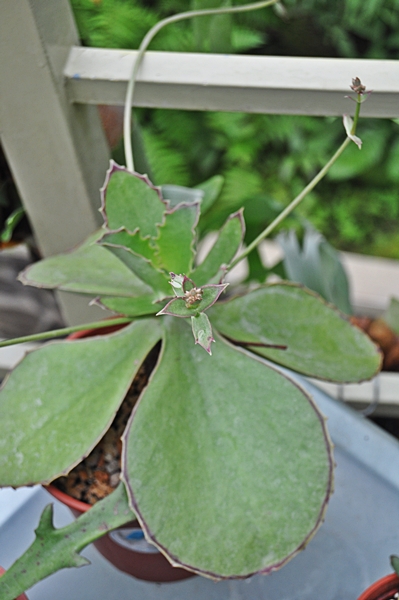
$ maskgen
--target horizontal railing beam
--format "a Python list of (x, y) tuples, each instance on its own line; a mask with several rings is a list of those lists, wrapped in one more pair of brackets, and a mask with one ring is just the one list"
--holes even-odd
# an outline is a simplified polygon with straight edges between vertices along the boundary
[[(223, 111), (238, 111), (258, 113), (334, 116), (353, 112), (354, 104), (345, 97), (350, 91), (349, 86), (353, 77), (359, 77), (373, 93), (362, 109), (362, 116), (385, 118), (399, 118), (399, 62), (390, 60), (312, 58), (261, 56), (223, 55), (188, 53), (150, 52), (145, 55), (138, 77), (133, 105), (157, 108)], [(74, 103), (120, 105), (124, 103), (127, 82), (137, 55), (137, 51), (72, 47), (64, 72), (69, 100)]]

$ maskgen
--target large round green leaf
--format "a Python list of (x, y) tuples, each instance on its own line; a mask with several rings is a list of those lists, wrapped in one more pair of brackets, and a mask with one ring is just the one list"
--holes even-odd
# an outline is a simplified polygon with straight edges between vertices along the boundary
[(116, 412), (124, 398), (134, 376), (145, 357), (160, 338), (160, 329), (156, 320), (147, 319), (133, 323), (117, 333), (74, 341), (52, 342), (27, 355), (8, 377), (0, 393), (0, 486), (17, 486), (50, 481), (56, 477), (67, 472), (84, 458), (108, 429)]
[(212, 578), (244, 577), (259, 571), (267, 572), (282, 565), (307, 543), (321, 521), (332, 486), (332, 464), (331, 449), (323, 417), (319, 414), (310, 397), (293, 382), (250, 353), (232, 346), (217, 335), (212, 358), (193, 343), (192, 334), (186, 322), (180, 319), (163, 318), (166, 330), (160, 362), (139, 403), (125, 435), (124, 476), (134, 511), (138, 515), (146, 534), (173, 562)]
[(287, 345), (285, 350), (262, 347), (255, 347), (256, 352), (279, 364), (309, 376), (339, 382), (356, 382), (369, 379), (377, 373), (381, 365), (381, 356), (377, 348), (361, 330), (353, 325), (336, 309), (327, 303), (318, 295), (296, 284), (283, 283), (261, 287), (247, 295), (214, 305), (208, 314), (213, 326), (228, 338), (241, 343)]

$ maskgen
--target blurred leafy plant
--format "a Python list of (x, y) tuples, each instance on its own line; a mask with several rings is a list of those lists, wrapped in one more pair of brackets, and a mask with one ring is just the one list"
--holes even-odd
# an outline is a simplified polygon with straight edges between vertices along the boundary
[[(328, 150), (338, 142), (341, 131), (341, 119), (303, 117), (191, 112), (140, 109), (136, 111), (142, 127), (148, 161), (157, 184), (174, 182), (186, 186), (193, 186), (216, 174), (224, 176), (225, 184), (220, 201), (209, 214), (204, 227), (218, 229), (232, 211), (259, 197), (261, 190), (268, 190), (268, 199), (286, 204), (328, 159)], [(356, 57), (397, 59), (399, 49), (399, 0), (374, 0), (366, 5), (358, 0), (305, 0), (299, 4), (294, 0), (284, 2), (286, 12), (265, 11), (261, 14), (219, 15), (176, 24), (163, 30), (151, 44), (151, 49), (161, 50), (215, 52), (243, 52), (259, 54)], [(363, 119), (362, 136), (365, 142), (361, 154), (354, 145), (342, 161), (338, 161), (326, 179), (299, 210), (335, 246), (343, 249), (399, 258), (399, 241), (394, 224), (399, 217), (398, 180), (399, 145), (397, 123), (391, 120)], [(184, 0), (154, 0), (150, 3), (140, 0), (71, 0), (82, 39), (88, 45), (108, 47), (136, 48), (147, 28), (161, 18), (189, 7)], [(190, 8), (207, 8), (212, 5), (212, 0), (192, 0)]]

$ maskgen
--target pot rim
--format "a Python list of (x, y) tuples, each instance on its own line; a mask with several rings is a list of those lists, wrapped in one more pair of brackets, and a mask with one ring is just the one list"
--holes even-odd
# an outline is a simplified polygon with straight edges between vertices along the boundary
[(44, 486), (47, 491), (54, 497), (70, 508), (83, 513), (88, 511), (91, 507), (91, 505), (80, 500), (76, 499), (62, 491), (50, 483), (49, 485)]
[(385, 576), (376, 581), (372, 584), (359, 596), (358, 600), (379, 600), (380, 596), (379, 594), (393, 593), (399, 590), (399, 578), (396, 573), (392, 573)]

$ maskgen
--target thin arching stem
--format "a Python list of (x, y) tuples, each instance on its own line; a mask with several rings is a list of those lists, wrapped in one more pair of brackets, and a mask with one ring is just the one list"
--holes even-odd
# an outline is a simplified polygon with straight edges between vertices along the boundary
[(265, 0), (235, 7), (224, 7), (213, 9), (196, 10), (180, 13), (164, 19), (160, 21), (152, 28), (147, 33), (140, 44), (129, 82), (127, 87), (124, 110), (124, 147), (125, 151), (126, 165), (129, 170), (134, 171), (134, 163), (131, 139), (131, 113), (136, 80), (139, 69), (146, 51), (150, 43), (157, 33), (166, 25), (194, 17), (215, 15), (220, 14), (245, 12), (255, 10), (276, 4), (280, 1), (278, 0)]
[[(347, 137), (338, 149), (330, 159), (311, 181), (302, 191), (263, 231), (246, 247), (244, 251), (231, 262), (228, 269), (230, 270), (250, 254), (265, 238), (269, 236), (272, 231), (288, 216), (316, 186), (326, 174), (331, 167), (351, 142), (351, 138)], [(361, 99), (358, 95), (354, 123), (351, 131), (351, 135), (355, 134), (357, 124), (360, 112)]]

